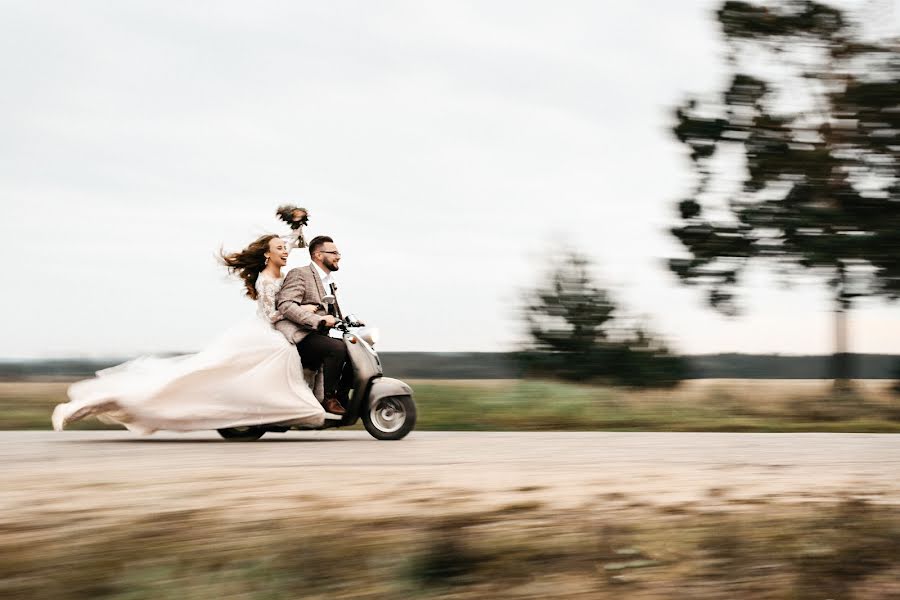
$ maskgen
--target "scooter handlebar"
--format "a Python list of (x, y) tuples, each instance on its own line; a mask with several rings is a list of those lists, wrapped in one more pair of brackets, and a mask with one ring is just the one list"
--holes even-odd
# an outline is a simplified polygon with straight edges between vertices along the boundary
[(362, 322), (353, 315), (347, 315), (344, 319), (343, 323), (348, 327), (359, 327), (364, 326)]
[(343, 332), (347, 332), (349, 328), (362, 327), (361, 323), (357, 321), (351, 321), (348, 317), (343, 321), (337, 321), (334, 325), (329, 327), (324, 320), (319, 322), (317, 327), (317, 331), (322, 334), (327, 334), (330, 329), (335, 329)]
[(318, 333), (325, 335), (332, 329), (337, 329), (341, 331), (345, 331), (345, 326), (343, 322), (339, 321), (332, 326), (328, 326), (324, 320), (321, 320), (316, 328)]
[(330, 327), (322, 320), (317, 327), (317, 332), (324, 335), (328, 335), (328, 333), (331, 329), (335, 329), (343, 333), (347, 333), (352, 328), (366, 327), (363, 323), (348, 316), (342, 321), (337, 321), (334, 325)]

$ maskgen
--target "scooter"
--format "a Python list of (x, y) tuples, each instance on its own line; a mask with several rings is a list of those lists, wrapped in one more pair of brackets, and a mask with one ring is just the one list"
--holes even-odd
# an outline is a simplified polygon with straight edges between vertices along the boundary
[[(377, 354), (373, 348), (377, 337), (377, 331), (363, 325), (350, 314), (345, 319), (336, 323), (333, 329), (339, 332), (346, 346), (348, 359), (352, 367), (353, 381), (345, 416), (326, 414), (326, 421), (319, 427), (284, 424), (266, 424), (220, 429), (216, 431), (225, 439), (231, 441), (256, 441), (268, 432), (285, 432), (292, 429), (303, 430), (319, 430), (353, 425), (361, 418), (367, 432), (379, 440), (400, 440), (413, 430), (418, 414), (411, 387), (403, 381), (383, 376), (383, 369)], [(326, 296), (322, 303), (327, 305), (334, 302), (333, 296)]]

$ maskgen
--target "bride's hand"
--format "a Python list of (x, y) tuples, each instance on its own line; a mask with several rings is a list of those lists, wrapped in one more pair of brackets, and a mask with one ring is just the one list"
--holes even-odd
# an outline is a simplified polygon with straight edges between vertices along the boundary
[(301, 305), (300, 309), (307, 312), (311, 313), (315, 313), (319, 308), (319, 305), (315, 304), (307, 304), (305, 305)]

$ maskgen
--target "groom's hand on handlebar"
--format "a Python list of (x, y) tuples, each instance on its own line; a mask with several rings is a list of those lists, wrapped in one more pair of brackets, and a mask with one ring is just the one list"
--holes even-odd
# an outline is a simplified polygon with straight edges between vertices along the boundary
[(334, 316), (330, 315), (325, 315), (318, 323), (316, 329), (320, 334), (327, 335), (330, 328), (334, 327), (338, 320)]

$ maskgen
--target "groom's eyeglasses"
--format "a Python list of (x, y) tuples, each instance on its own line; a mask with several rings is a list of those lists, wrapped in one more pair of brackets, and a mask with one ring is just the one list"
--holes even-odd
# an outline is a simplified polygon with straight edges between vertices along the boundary
[(330, 254), (338, 256), (341, 256), (341, 253), (338, 251), (319, 251), (326, 254)]

